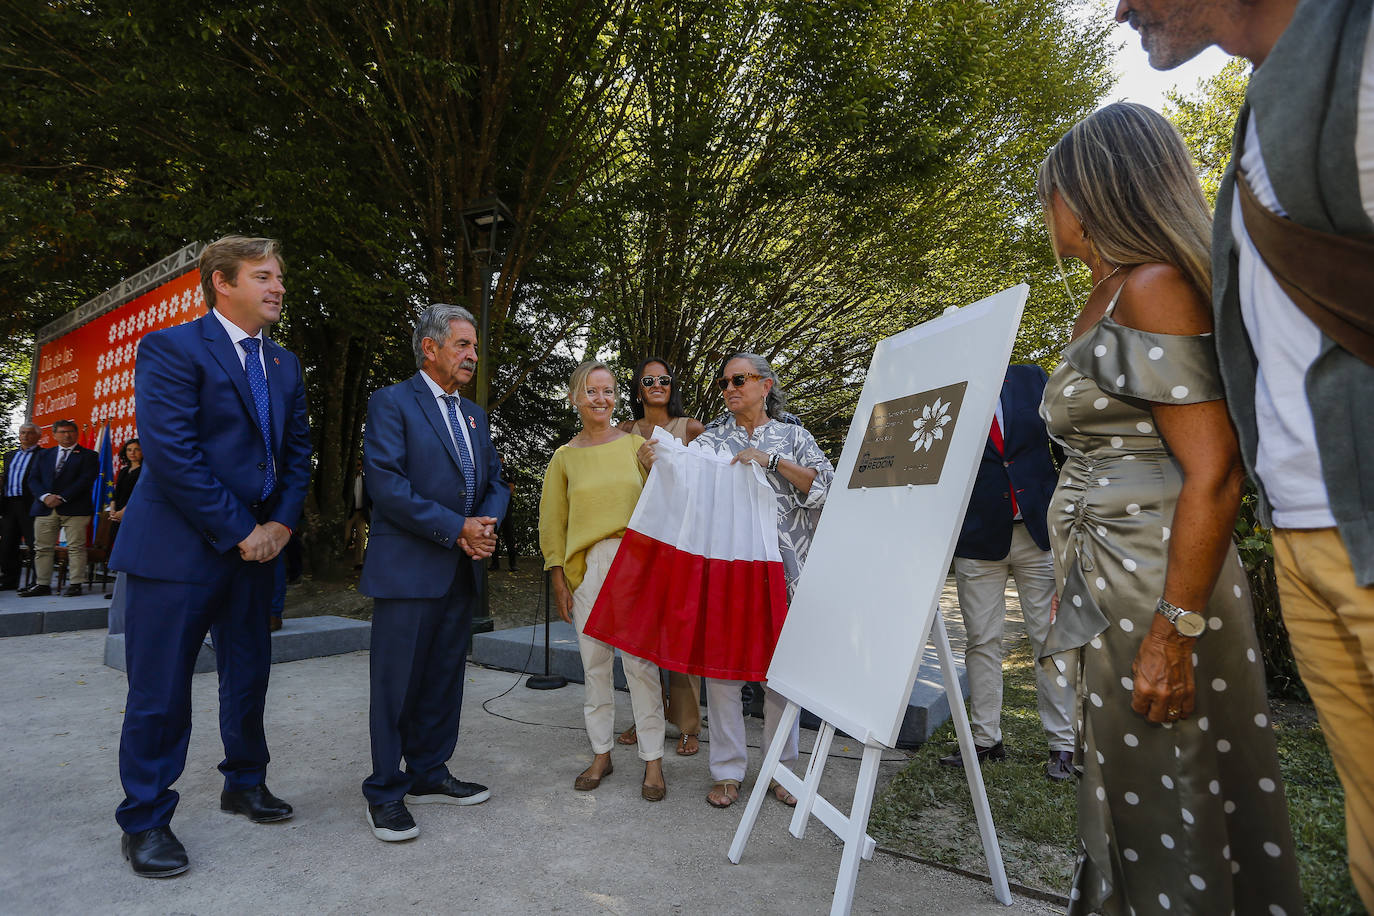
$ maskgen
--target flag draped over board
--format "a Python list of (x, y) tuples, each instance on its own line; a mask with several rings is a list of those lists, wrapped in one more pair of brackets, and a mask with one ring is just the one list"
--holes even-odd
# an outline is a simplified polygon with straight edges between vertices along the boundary
[(751, 464), (729, 464), (732, 456), (684, 446), (663, 429), (655, 429), (653, 438), (658, 439), (657, 458), (584, 630), (591, 636), (670, 670), (722, 679), (763, 680), (786, 615), (786, 581), (777, 539), (776, 497), (761, 468)]

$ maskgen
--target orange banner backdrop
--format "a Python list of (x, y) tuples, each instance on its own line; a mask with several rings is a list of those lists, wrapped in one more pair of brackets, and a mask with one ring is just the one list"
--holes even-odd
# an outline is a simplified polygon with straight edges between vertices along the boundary
[(199, 284), (199, 272), (193, 268), (38, 348), (31, 420), (42, 430), (41, 445), (55, 445), (50, 428), (52, 421), (72, 418), (80, 427), (80, 441), (87, 446), (93, 445), (99, 429), (108, 419), (115, 455), (126, 440), (137, 436), (134, 394), (134, 366), (139, 340), (150, 331), (170, 327), (203, 316), (207, 311)]

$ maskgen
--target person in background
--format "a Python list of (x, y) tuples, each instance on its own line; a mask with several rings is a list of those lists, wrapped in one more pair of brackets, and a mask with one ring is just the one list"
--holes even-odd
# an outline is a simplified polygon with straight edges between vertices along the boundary
[[(650, 438), (655, 427), (662, 427), (684, 444), (690, 443), (706, 429), (698, 420), (686, 416), (671, 366), (662, 357), (649, 357), (637, 366), (631, 381), (630, 400), (633, 419), (621, 422), (618, 428), (646, 439)], [(680, 672), (667, 672), (668, 684), (665, 694), (666, 720), (680, 731), (675, 753), (681, 756), (691, 756), (699, 753), (701, 678)], [(638, 741), (633, 726), (616, 738), (619, 743), (629, 745)]]
[(33, 550), (34, 542), (32, 506), (33, 499), (27, 488), (28, 477), (32, 472), (39, 449), (40, 430), (35, 424), (26, 422), (20, 426), (18, 433), (19, 447), (5, 454), (0, 471), (0, 544), (0, 590), (13, 590), (19, 587), (21, 569), (20, 552), (21, 542)]
[(82, 581), (86, 576), (87, 548), (91, 521), (95, 511), (93, 488), (99, 473), (99, 459), (95, 452), (77, 443), (78, 427), (73, 420), (57, 420), (51, 426), (58, 445), (38, 453), (28, 480), (29, 491), (34, 498), (31, 510), (34, 520), (36, 581), (18, 593), (24, 598), (51, 595), (50, 585), (59, 533), (65, 530), (67, 542), (68, 576), (63, 596), (78, 596), (82, 594)]
[[(1047, 378), (1045, 371), (1037, 365), (1013, 365), (1008, 368), (955, 551), (954, 565), (960, 608), (967, 633), (965, 659), (969, 680), (970, 723), (979, 761), (1005, 759), (1001, 725), (1003, 641), (1006, 612), (1006, 584), (1009, 575), (1015, 579), (1026, 630), (1036, 662), (1036, 689), (1039, 717), (1049, 745), (1048, 778), (1058, 781), (1073, 778), (1075, 689), (1042, 652), (1051, 622), (1051, 604), (1056, 590), (1046, 515), (1058, 475), (1051, 454), (1051, 445), (1039, 409)], [(962, 753), (958, 749), (938, 762), (945, 766), (963, 767)], [(1077, 666), (1072, 651), (1057, 660)]]
[[(723, 424), (708, 428), (693, 441), (692, 447), (733, 453), (732, 463), (747, 462), (763, 468), (776, 497), (779, 546), (790, 602), (807, 556), (819, 514), (835, 472), (811, 434), (799, 424), (781, 422), (785, 400), (776, 375), (766, 358), (742, 351), (724, 359), (717, 383), (729, 415)], [(706, 799), (711, 806), (724, 809), (737, 801), (748, 758), (740, 680), (707, 679), (707, 695), (711, 732), (709, 763), (714, 783)], [(765, 688), (764, 715), (764, 747), (771, 745), (777, 720), (786, 705), (774, 692)], [(798, 725), (795, 721), (779, 760), (786, 764), (798, 756)], [(797, 799), (775, 780), (769, 787), (776, 800), (793, 807)], [(651, 467), (655, 458), (652, 439), (641, 448), (640, 462)]]
[(120, 467), (116, 475), (109, 517), (111, 524), (109, 545), (111, 549), (116, 540), (125, 509), (142, 470), (143, 456), (139, 438), (131, 438), (125, 442), (120, 451)]
[(1369, 0), (1149, 0), (1118, 3), (1116, 17), (1136, 29), (1153, 68), (1173, 69), (1212, 44), (1255, 65), (1235, 129), (1232, 160), (1218, 190), (1213, 228), (1213, 308), (1221, 375), (1246, 468), (1257, 487), (1257, 517), (1273, 529), (1274, 557), (1282, 614), (1300, 674), (1312, 698), (1344, 790), (1349, 867), (1365, 909), (1374, 910), (1374, 426), (1367, 406), (1374, 400), (1374, 310), (1370, 309), (1374, 240), (1374, 23)]
[(345, 525), (345, 543), (350, 550), (355, 570), (361, 569), (364, 559), (370, 520), (370, 506), (366, 491), (363, 459), (360, 455), (355, 465), (355, 470), (346, 489), (344, 500), (349, 512)]
[(1056, 256), (1077, 258), (1089, 267), (1094, 284), (1045, 392), (1041, 416), (1066, 455), (1049, 514), (1059, 597), (1044, 653), (1081, 648), (1078, 671), (1061, 670), (1080, 696), (1078, 805), (1079, 858), (1071, 892), (1070, 913), (1301, 913), (1303, 902), (1246, 575), (1231, 537), (1244, 483), (1235, 434), (1227, 415), (1211, 332), (1210, 219), (1193, 164), (1176, 130), (1163, 116), (1141, 105), (1117, 102), (1079, 122), (1052, 148), (1041, 167), (1037, 185)]
[[(490, 562), (489, 571), (497, 571), (500, 565), (499, 560), (503, 544), (507, 555), (508, 571), (517, 571), (517, 550), (515, 538), (514, 511), (515, 485), (508, 477), (505, 482), (510, 492), (511, 508), (507, 513), (497, 531), (497, 543)], [(504, 461), (498, 453), (498, 460), (501, 461), (504, 477)]]
[[(584, 720), (594, 759), (574, 781), (576, 791), (592, 791), (613, 772), (614, 721), (613, 648), (583, 632), (642, 490), (646, 473), (636, 456), (643, 438), (611, 426), (618, 393), (615, 377), (604, 363), (590, 360), (577, 367), (570, 380), (568, 396), (584, 427), (571, 441), (556, 450), (545, 473), (540, 503), (540, 545), (561, 619), (576, 626), (584, 674)], [(638, 755), (645, 764), (641, 796), (654, 803), (667, 796), (662, 764), (665, 728), (659, 671), (654, 663), (621, 653), (638, 736)]]

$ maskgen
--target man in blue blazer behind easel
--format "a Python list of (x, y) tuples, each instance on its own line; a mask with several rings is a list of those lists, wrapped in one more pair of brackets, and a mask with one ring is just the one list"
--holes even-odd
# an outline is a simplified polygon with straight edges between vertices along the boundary
[(372, 522), (359, 590), (375, 599), (371, 633), (369, 718), (373, 771), (363, 784), (367, 820), (376, 838), (390, 842), (413, 839), (420, 831), (405, 804), (475, 805), (491, 796), (486, 786), (454, 778), (447, 766), (458, 738), (466, 655), (483, 562), (494, 552), (496, 531), (511, 499), (490, 436), (486, 412), (457, 391), (471, 380), (477, 365), (477, 334), (472, 314), (458, 306), (438, 304), (425, 308), (411, 337), (419, 371), (410, 379), (375, 392), (370, 399), (364, 436), (365, 485), (372, 502)]
[[(1075, 686), (1068, 657), (1039, 658), (1050, 627), (1055, 580), (1046, 516), (1058, 476), (1051, 454), (1051, 443), (1039, 410), (1047, 380), (1046, 372), (1037, 365), (1010, 365), (1007, 370), (955, 552), (954, 565), (960, 608), (966, 631), (965, 664), (969, 679), (970, 724), (979, 763), (1006, 757), (1001, 730), (1003, 635), (1007, 610), (1005, 592), (1008, 575), (1015, 579), (1026, 629), (1035, 658), (1037, 674), (1037, 706), (1050, 751), (1045, 775), (1056, 782), (1073, 778)], [(938, 762), (947, 766), (962, 767), (962, 756), (958, 749)]]
[(262, 719), (271, 661), (269, 617), (274, 561), (299, 520), (310, 476), (310, 441), (302, 373), (298, 358), (264, 337), (263, 330), (279, 321), (284, 287), (276, 241), (230, 236), (208, 245), (199, 260), (202, 289), (212, 312), (196, 321), (146, 335), (140, 342), (136, 364), (136, 411), (145, 465), (127, 508), (110, 564), (127, 574), (126, 663), (129, 687), (119, 753), (120, 775), (126, 795), (115, 816), (123, 831), (122, 850), (137, 875), (166, 878), (186, 871), (189, 857), (169, 826), (179, 795), (170, 788), (184, 770), (191, 725), (191, 676), (207, 630), (213, 634), (219, 678), (220, 728), (224, 747), (222, 809), (261, 823), (289, 819), (293, 808), (266, 789), (265, 772), (269, 757)]

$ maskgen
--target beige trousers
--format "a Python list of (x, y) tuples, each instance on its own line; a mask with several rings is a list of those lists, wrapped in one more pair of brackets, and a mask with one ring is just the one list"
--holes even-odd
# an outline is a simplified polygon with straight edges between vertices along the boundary
[[(594, 754), (605, 754), (614, 746), (614, 722), (615, 706), (613, 676), (614, 649), (606, 643), (585, 635), (583, 631), (620, 542), (619, 538), (601, 540), (588, 551), (586, 575), (573, 594), (573, 614), (584, 673), (584, 720)], [(628, 685), (638, 738), (639, 758), (648, 762), (663, 757), (665, 734), (664, 708), (658, 667), (652, 663), (622, 652), (622, 663)]]
[[(1075, 690), (1072, 683), (1060, 686), (1051, 659), (1040, 658), (1050, 627), (1051, 603), (1055, 588), (1052, 552), (1040, 549), (1023, 524), (1015, 524), (1007, 557), (996, 561), (954, 558), (954, 568), (960, 607), (966, 630), (965, 666), (969, 679), (969, 718), (975, 745), (989, 748), (1003, 739), (1000, 722), (1003, 697), (1003, 639), (1007, 610), (1005, 590), (1008, 577), (1015, 578), (1026, 630), (1035, 658), (1038, 711), (1050, 751), (1071, 751), (1075, 750), (1074, 722)], [(1070, 652), (1055, 657), (1068, 663), (1073, 660)]]
[(86, 542), (92, 516), (64, 516), (57, 510), (48, 515), (34, 517), (35, 545), (35, 564), (36, 584), (50, 586), (54, 563), (54, 553), (60, 529), (66, 528), (68, 559), (68, 583), (81, 584), (86, 577), (87, 555)]
[(1277, 578), (1283, 615), (1299, 670), (1313, 701), (1339, 778), (1344, 788), (1349, 865), (1354, 884), (1366, 908), (1374, 912), (1374, 588), (1357, 585), (1347, 552), (1336, 528), (1308, 530), (1275, 529), (1273, 533)]

